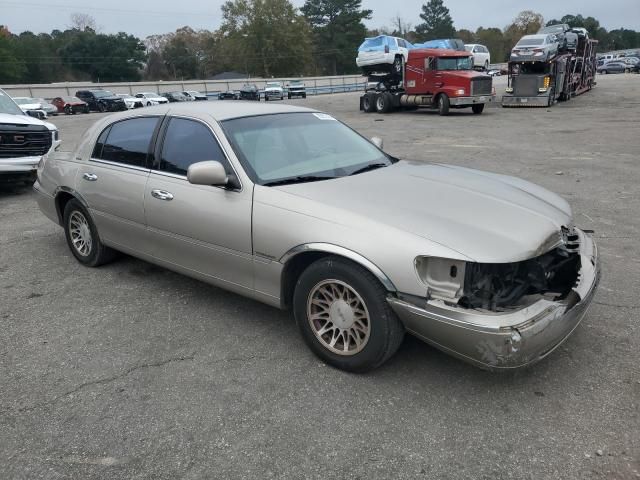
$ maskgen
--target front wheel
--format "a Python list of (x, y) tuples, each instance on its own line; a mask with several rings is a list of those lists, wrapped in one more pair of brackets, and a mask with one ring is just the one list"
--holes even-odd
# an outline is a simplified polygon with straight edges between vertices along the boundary
[(108, 262), (115, 257), (115, 251), (105, 246), (101, 241), (98, 235), (96, 227), (87, 210), (78, 200), (72, 199), (66, 205), (64, 211), (64, 227), (67, 243), (72, 253), (81, 264), (91, 267), (96, 267)]
[(296, 283), (293, 301), (294, 315), (304, 340), (315, 354), (327, 363), (337, 368), (353, 372), (365, 372), (378, 367), (390, 358), (398, 349), (404, 336), (404, 327), (389, 305), (386, 298), (388, 293), (373, 275), (362, 267), (339, 257), (326, 257), (315, 262), (304, 271)]
[(103, 103), (99, 103), (98, 106), (98, 111), (102, 113), (106, 111), (106, 108), (104, 104)]
[(489, 60), (485, 61), (484, 67), (484, 71), (488, 71), (489, 69), (489, 61), (487, 61)]
[(482, 114), (485, 105), (483, 104), (475, 104), (473, 105), (472, 106), (472, 112), (475, 114)]
[(72, 112), (72, 107), (70, 105), (66, 105), (64, 108), (64, 112), (66, 115), (70, 115)]
[(390, 112), (392, 108), (393, 99), (392, 95), (388, 92), (384, 92), (377, 95), (375, 103), (377, 113), (385, 114)]
[(449, 114), (450, 104), (449, 97), (445, 94), (440, 94), (437, 101), (438, 111), (441, 116), (445, 116)]

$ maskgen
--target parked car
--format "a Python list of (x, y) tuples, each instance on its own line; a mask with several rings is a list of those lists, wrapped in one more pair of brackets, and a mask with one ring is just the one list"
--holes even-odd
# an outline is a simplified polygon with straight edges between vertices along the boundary
[(634, 72), (638, 73), (640, 69), (640, 58), (631, 56), (627, 56), (629, 57), (625, 57), (618, 59), (623, 62), (626, 66), (625, 72), (629, 73)]
[(170, 103), (179, 102), (190, 101), (194, 101), (189, 97), (187, 96), (183, 93), (179, 91), (173, 91), (171, 92), (165, 92), (161, 94), (163, 97), (167, 99)]
[(288, 105), (257, 106), (227, 102), (188, 102), (158, 107), (146, 116), (130, 111), (97, 120), (75, 152), (52, 155), (39, 169), (35, 190), (39, 207), (48, 218), (63, 227), (71, 254), (84, 266), (96, 267), (113, 259), (115, 249), (280, 308), (290, 308), (306, 343), (326, 364), (360, 373), (381, 366), (400, 347), (405, 330), (453, 355), (486, 368), (510, 370), (534, 363), (552, 352), (579, 324), (595, 294), (599, 276), (598, 254), (591, 235), (575, 227), (568, 202), (539, 186), (517, 178), (457, 166), (399, 160), (383, 152), (381, 139), (369, 141), (325, 112)]
[(132, 95), (128, 94), (117, 94), (117, 96), (123, 99), (128, 109), (141, 108), (145, 106), (143, 99), (134, 97)]
[(559, 49), (564, 51), (569, 50), (574, 50), (577, 48), (578, 40), (578, 33), (573, 31), (568, 24), (556, 24), (543, 27), (536, 33), (541, 34), (549, 34), (554, 35), (556, 43), (558, 43)]
[(141, 92), (134, 95), (136, 96), (134, 97), (144, 99), (145, 103), (145, 106), (159, 105), (169, 103), (168, 99), (156, 93), (152, 92)]
[(411, 43), (401, 38), (384, 35), (381, 35), (376, 37), (368, 38), (359, 46), (356, 62), (357, 66), (363, 70), (365, 74), (378, 73), (392, 73), (399, 76), (402, 76), (403, 66), (407, 62), (409, 50), (414, 47)]
[(57, 116), (58, 112), (57, 108), (44, 98), (36, 98), (35, 100), (40, 104), (41, 110), (42, 110), (48, 115), (46, 116), (52, 115)]
[(474, 67), (478, 67), (488, 71), (490, 63), (490, 53), (487, 47), (483, 45), (477, 44), (465, 44), (465, 50), (473, 54), (474, 62)]
[(281, 82), (266, 82), (264, 91), (265, 101), (272, 99), (277, 99), (284, 100), (284, 91), (283, 86)]
[(629, 68), (625, 62), (621, 60), (611, 60), (596, 68), (597, 73), (606, 74), (625, 73)]
[(60, 141), (58, 129), (51, 123), (42, 121), (27, 114), (15, 103), (7, 93), (0, 89), (0, 183), (13, 185), (34, 183), (36, 175), (36, 167), (44, 155), (52, 152), (59, 147)]
[(182, 93), (190, 98), (195, 101), (204, 101), (208, 100), (208, 99), (207, 95), (200, 92), (191, 90), (192, 91), (183, 91)]
[(260, 101), (260, 92), (258, 88), (255, 84), (244, 84), (239, 93), (239, 99), (243, 100), (247, 100)]
[(13, 100), (20, 108), (23, 112), (29, 115), (42, 120), (47, 118), (47, 114), (42, 108), (40, 103), (35, 98), (27, 97), (14, 97)]
[(502, 74), (501, 70), (497, 69), (491, 69), (487, 71), (486, 70), (486, 74), (492, 77), (497, 76), (501, 76)]
[(511, 51), (511, 61), (546, 61), (558, 54), (558, 43), (554, 35), (546, 34), (536, 34), (534, 35), (526, 35), (522, 37)]
[(291, 80), (288, 85), (287, 92), (288, 99), (291, 99), (293, 97), (299, 97), (306, 98), (306, 86), (302, 80)]
[(89, 113), (90, 111), (89, 107), (87, 103), (74, 96), (64, 96), (62, 97), (57, 97), (52, 100), (52, 104), (57, 108), (59, 113), (71, 114), (82, 113)]
[(459, 51), (466, 51), (464, 42), (460, 39), (436, 39), (427, 41), (421, 44), (414, 44), (413, 46), (414, 48), (429, 49), (447, 49)]
[(75, 96), (88, 104), (90, 110), (102, 112), (111, 111), (120, 111), (128, 109), (123, 99), (109, 91), (100, 89), (93, 89), (91, 90), (80, 90), (76, 92)]
[(228, 91), (220, 92), (218, 95), (218, 99), (221, 100), (237, 100), (241, 97), (239, 93), (232, 90), (226, 90)]

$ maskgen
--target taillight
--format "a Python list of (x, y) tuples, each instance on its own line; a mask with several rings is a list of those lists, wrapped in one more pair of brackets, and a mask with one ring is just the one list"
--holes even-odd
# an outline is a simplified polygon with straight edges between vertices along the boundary
[(385, 45), (385, 50), (384, 50), (386, 54), (390, 53), (390, 50), (388, 45)]

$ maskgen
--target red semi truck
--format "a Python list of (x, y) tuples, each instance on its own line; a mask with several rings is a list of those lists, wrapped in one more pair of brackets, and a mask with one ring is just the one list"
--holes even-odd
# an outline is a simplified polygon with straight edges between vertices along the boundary
[(370, 75), (367, 91), (360, 97), (360, 109), (368, 113), (372, 112), (387, 113), (397, 109), (413, 109), (421, 107), (437, 109), (441, 115), (447, 115), (451, 109), (472, 108), (473, 113), (481, 114), (486, 104), (495, 101), (495, 93), (490, 76), (473, 70), (473, 57), (467, 52), (443, 49), (414, 49), (409, 51), (408, 59), (402, 70), (402, 75), (388, 74), (380, 76)]

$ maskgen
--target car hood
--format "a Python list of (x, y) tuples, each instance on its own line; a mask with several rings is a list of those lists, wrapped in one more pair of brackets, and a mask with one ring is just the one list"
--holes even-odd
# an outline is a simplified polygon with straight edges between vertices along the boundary
[(26, 115), (16, 115), (0, 113), (0, 124), (27, 125), (43, 125), (51, 131), (57, 130), (56, 126), (48, 122), (45, 122), (33, 117)]
[(470, 79), (478, 77), (486, 77), (486, 74), (470, 70), (460, 70), (458, 71), (454, 70), (446, 71), (447, 75), (452, 78)]
[[(424, 238), (459, 253), (461, 258), (486, 263), (502, 263), (519, 261), (542, 254), (556, 245), (560, 239), (561, 227), (572, 223), (571, 210), (567, 202), (557, 195), (541, 187), (517, 178), (454, 166), (402, 161), (388, 167), (340, 179), (275, 187), (292, 198), (283, 199), (285, 208), (316, 216), (324, 209), (317, 209), (303, 199), (331, 207), (324, 210), (334, 212), (327, 220), (338, 223), (347, 218), (363, 218), (369, 220), (361, 225), (371, 225), (371, 220), (377, 228), (392, 227)], [(345, 216), (335, 215), (336, 209), (344, 211)], [(371, 232), (371, 238), (375, 238), (377, 229)]]

